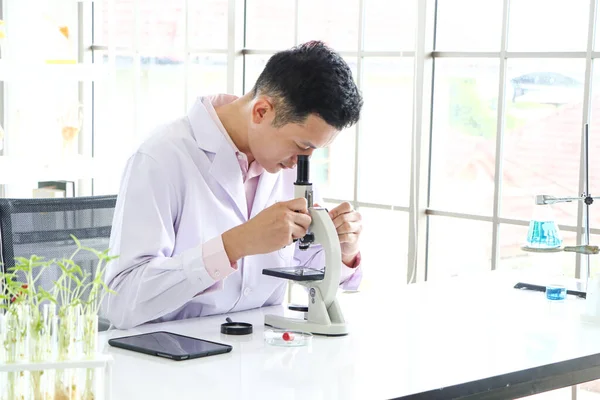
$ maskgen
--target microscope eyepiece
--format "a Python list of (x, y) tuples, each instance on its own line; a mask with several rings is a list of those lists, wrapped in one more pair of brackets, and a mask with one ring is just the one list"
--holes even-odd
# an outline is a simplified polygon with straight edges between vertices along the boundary
[(309, 179), (309, 156), (305, 155), (298, 155), (297, 172), (297, 178), (295, 184), (305, 185), (310, 184)]

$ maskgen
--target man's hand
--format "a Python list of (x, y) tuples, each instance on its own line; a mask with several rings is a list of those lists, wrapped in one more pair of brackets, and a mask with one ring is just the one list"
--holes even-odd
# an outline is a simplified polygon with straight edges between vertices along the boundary
[(333, 222), (337, 232), (341, 246), (342, 260), (346, 265), (352, 265), (356, 256), (359, 252), (359, 239), (362, 228), (362, 218), (359, 212), (355, 211), (350, 203), (344, 202), (328, 212)]
[(277, 203), (265, 209), (247, 222), (224, 233), (222, 237), (225, 250), (231, 262), (234, 262), (241, 258), (249, 255), (269, 253), (280, 249), (292, 243), (294, 239), (300, 238), (306, 235), (307, 230), (311, 222), (311, 218), (308, 212), (306, 198), (298, 198), (293, 200)]

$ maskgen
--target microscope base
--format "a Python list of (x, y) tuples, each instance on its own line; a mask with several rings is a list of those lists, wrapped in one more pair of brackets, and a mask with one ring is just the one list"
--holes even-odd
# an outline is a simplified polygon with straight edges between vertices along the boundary
[(276, 315), (265, 315), (265, 325), (275, 328), (298, 331), (302, 332), (328, 336), (343, 336), (348, 335), (349, 331), (346, 323), (334, 323), (325, 325), (294, 318), (290, 318)]

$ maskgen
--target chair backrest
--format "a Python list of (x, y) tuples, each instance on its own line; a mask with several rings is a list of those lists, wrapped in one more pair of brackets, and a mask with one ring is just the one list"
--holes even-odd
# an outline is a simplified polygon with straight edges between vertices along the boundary
[[(0, 261), (5, 272), (15, 264), (14, 257), (29, 257), (34, 254), (48, 259), (69, 258), (78, 247), (69, 235), (74, 235), (85, 246), (101, 251), (108, 249), (113, 215), (117, 196), (93, 196), (91, 197), (24, 199), (0, 199)], [(98, 257), (88, 252), (79, 252), (74, 261), (85, 271), (94, 275)], [(36, 285), (49, 291), (60, 275), (60, 268), (54, 267), (46, 270)]]

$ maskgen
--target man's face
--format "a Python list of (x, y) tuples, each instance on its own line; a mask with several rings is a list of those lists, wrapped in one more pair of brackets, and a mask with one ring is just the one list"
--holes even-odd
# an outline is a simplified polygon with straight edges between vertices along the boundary
[(268, 97), (260, 97), (253, 103), (251, 120), (248, 137), (250, 150), (254, 157), (264, 169), (271, 173), (275, 173), (285, 168), (292, 168), (296, 165), (298, 155), (311, 155), (315, 149), (325, 147), (331, 143), (339, 132), (316, 115), (310, 115), (301, 123), (289, 123), (280, 127), (274, 127), (273, 122), (275, 115), (273, 104)]

